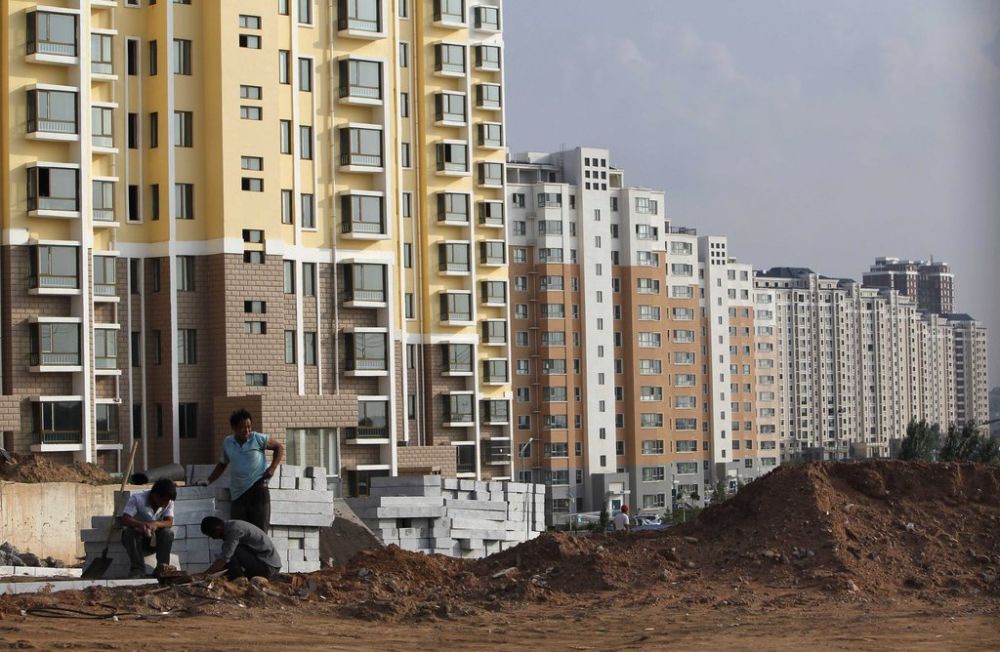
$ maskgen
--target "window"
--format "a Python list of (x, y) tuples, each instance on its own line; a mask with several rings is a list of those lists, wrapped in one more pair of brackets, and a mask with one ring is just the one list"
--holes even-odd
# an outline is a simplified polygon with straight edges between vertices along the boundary
[(642, 482), (661, 482), (665, 480), (665, 467), (642, 467)]
[(240, 118), (248, 120), (262, 120), (262, 108), (258, 106), (240, 106)]
[(387, 371), (387, 334), (380, 332), (354, 332), (344, 334), (345, 340), (345, 369), (349, 371)]
[(306, 366), (317, 366), (317, 332), (305, 332), (303, 335), (303, 346), (304, 350), (303, 355), (303, 361)]
[(149, 76), (156, 76), (158, 71), (157, 41), (153, 40), (148, 43), (149, 71)]
[(110, 148), (114, 147), (114, 134), (113, 123), (114, 111), (111, 107), (91, 106), (91, 142), (94, 147), (99, 147)]
[(127, 113), (127, 147), (130, 149), (137, 149), (139, 146), (139, 132), (140, 128), (139, 121), (139, 117), (137, 113)]
[(466, 99), (464, 94), (445, 92), (435, 93), (435, 121), (460, 124), (465, 124), (466, 120)]
[(408, 292), (404, 294), (404, 315), (406, 319), (415, 319), (414, 293)]
[(499, 163), (488, 162), (478, 164), (479, 174), (478, 184), (493, 187), (501, 187), (503, 183), (503, 164)]
[(136, 39), (128, 39), (126, 43), (126, 62), (127, 74), (130, 76), (134, 76), (138, 75), (138, 70), (139, 64), (138, 60), (139, 56), (139, 41)]
[(303, 92), (312, 92), (313, 86), (313, 61), (309, 58), (298, 58), (299, 90)]
[(408, 0), (397, 0), (398, 8), (398, 16), (404, 19), (409, 18), (409, 4)]
[(466, 243), (449, 243), (447, 242), (438, 244), (439, 264), (439, 271), (446, 272), (456, 272), (465, 273), (470, 271), (470, 262), (469, 245)]
[(262, 98), (262, 89), (260, 86), (244, 85), (240, 85), (240, 99), (261, 100)]
[(381, 15), (381, 0), (339, 0), (339, 12), (338, 29), (355, 31), (376, 34), (382, 32)]
[(406, 118), (410, 117), (409, 94), (408, 92), (401, 92), (399, 96), (400, 108), (400, 118)]
[(487, 320), (483, 322), (482, 331), (483, 329), (482, 340), (484, 344), (507, 344), (507, 333), (506, 322), (502, 320)]
[(449, 172), (468, 172), (468, 149), (466, 143), (459, 143), (443, 142), (436, 145), (437, 165), (437, 170)]
[(259, 372), (251, 372), (245, 374), (245, 381), (247, 386), (267, 386), (268, 382), (267, 374)]
[(505, 250), (505, 245), (503, 241), (495, 241), (492, 240), (480, 242), (480, 264), (485, 265), (503, 265), (506, 263)]
[(291, 260), (283, 260), (283, 292), (287, 294), (295, 294), (295, 261)]
[(243, 177), (241, 180), (241, 188), (243, 191), (258, 192), (263, 192), (264, 188), (264, 183), (263, 179), (257, 178)]
[(285, 189), (281, 189), (281, 224), (292, 224), (293, 202), (293, 194), (291, 190)]
[(435, 69), (438, 73), (451, 74), (464, 74), (466, 69), (465, 64), (465, 47), (460, 45), (444, 43), (440, 43), (435, 46)]
[(399, 48), (398, 52), (399, 66), (401, 68), (407, 68), (409, 61), (409, 44), (405, 42), (399, 42)]
[(316, 276), (316, 263), (302, 263), (302, 288), (303, 296), (308, 296), (312, 297), (316, 296), (316, 285), (317, 281)]
[(190, 111), (175, 111), (174, 116), (174, 145), (178, 147), (193, 147), (193, 113)]
[(482, 300), (484, 304), (491, 305), (506, 305), (506, 281), (482, 281), (481, 286)]
[(193, 256), (177, 256), (176, 258), (178, 291), (195, 291), (195, 260)]
[(381, 168), (383, 164), (382, 153), (382, 129), (354, 128), (342, 128), (340, 131), (341, 165), (348, 166), (357, 166)]
[(256, 335), (266, 334), (267, 330), (267, 323), (263, 321), (244, 321), (244, 333)]
[(470, 344), (441, 344), (442, 351), (443, 365), (442, 371), (446, 374), (465, 373), (471, 374), (473, 370), (473, 346)]
[(252, 171), (263, 171), (263, 158), (254, 156), (241, 156), (241, 169)]
[(280, 154), (292, 154), (292, 124), (290, 120), (282, 120), (279, 121), (279, 132)]
[(245, 251), (243, 254), (244, 263), (259, 264), (265, 264), (265, 252), (261, 251)]
[(440, 296), (440, 316), (442, 321), (472, 321), (471, 313), (472, 309), (471, 300), (471, 294), (466, 292), (443, 292)]
[(150, 148), (158, 148), (158, 113), (153, 111), (150, 115), (149, 125), (150, 129), (149, 138), (150, 144)]
[(641, 443), (641, 455), (662, 455), (664, 452), (664, 440), (643, 440)]
[(95, 255), (93, 259), (94, 271), (94, 294), (97, 296), (115, 296), (116, 290), (116, 266), (117, 258), (110, 256), (99, 256)]
[(279, 58), (278, 68), (279, 84), (290, 84), (291, 70), (291, 63), (290, 52), (287, 50), (279, 50), (278, 54)]
[(499, 123), (481, 123), (478, 125), (479, 141), (479, 145), (483, 147), (503, 147), (502, 125)]
[(139, 186), (137, 185), (129, 184), (127, 190), (127, 220), (131, 222), (137, 222), (141, 221), (141, 206), (139, 194)]
[(462, 193), (437, 193), (438, 221), (442, 222), (468, 224), (469, 220), (469, 195)]
[(192, 75), (192, 56), (191, 51), (192, 41), (183, 39), (174, 39), (173, 46), (173, 73), (181, 75)]
[(476, 106), (482, 109), (497, 109), (501, 108), (500, 91), (500, 84), (476, 84)]
[(46, 401), (32, 403), (32, 431), (38, 443), (77, 443), (81, 441), (83, 421), (82, 412), (82, 403), (78, 401)]
[(638, 213), (655, 214), (658, 209), (658, 202), (648, 198), (637, 197), (635, 202), (636, 212)]
[(411, 148), (410, 143), (401, 143), (401, 163), (402, 167), (407, 168), (412, 167), (411, 158)]
[(285, 355), (285, 364), (296, 364), (296, 344), (295, 331), (289, 331), (284, 331)]
[(500, 22), (499, 9), (495, 7), (483, 6), (475, 7), (475, 27), (478, 29), (494, 31), (499, 31), (500, 27)]
[(27, 182), (28, 210), (80, 211), (79, 169), (74, 168), (48, 167), (35, 166), (27, 168)]
[(434, 11), (434, 20), (438, 22), (452, 24), (465, 24), (465, 4), (464, 0), (435, 0)]
[(197, 364), (197, 331), (194, 329), (178, 329), (177, 348), (178, 364)]
[(300, 198), (300, 221), (303, 229), (316, 229), (315, 212), (315, 199), (313, 194), (307, 194), (303, 193)]
[(193, 189), (193, 184), (187, 183), (177, 183), (175, 186), (175, 219), (194, 219), (194, 214)]
[[(339, 68), (340, 72), (340, 97), (345, 97), (376, 100), (382, 100), (382, 66), (380, 62), (355, 59), (340, 60)], [(402, 96), (401, 97), (401, 112), (405, 111), (408, 115), (408, 100), (404, 104)]]
[(298, 22), (304, 24), (313, 24), (312, 5), (313, 0), (298, 0)]
[(246, 300), (244, 303), (244, 312), (254, 314), (266, 314), (266, 302), (257, 300)]
[(29, 333), (29, 362), (31, 366), (47, 365), (70, 366), (77, 366), (81, 364), (81, 325), (77, 323), (37, 323), (31, 325)]
[(180, 403), (178, 406), (179, 419), (178, 428), (180, 438), (197, 438), (198, 434), (197, 421), (197, 403)]
[(240, 14), (238, 18), (238, 27), (244, 29), (261, 29), (261, 20), (260, 16), (246, 15)]
[(251, 49), (261, 49), (261, 38), (259, 35), (247, 34), (239, 34), (238, 39), (239, 47)]
[(481, 45), (475, 47), (476, 62), (475, 67), (485, 70), (500, 70), (501, 63), (500, 56), (500, 48), (496, 46)]

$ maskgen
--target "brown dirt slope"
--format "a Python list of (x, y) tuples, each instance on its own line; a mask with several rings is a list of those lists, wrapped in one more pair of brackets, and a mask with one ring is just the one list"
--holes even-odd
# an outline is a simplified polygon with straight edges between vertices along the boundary
[(42, 455), (21, 455), (13, 453), (9, 453), (16, 463), (11, 464), (0, 461), (0, 480), (12, 482), (29, 483), (54, 482), (63, 482), (84, 483), (98, 485), (111, 483), (112, 479), (105, 471), (96, 465), (76, 462), (71, 465), (65, 465), (56, 463)]
[(553, 532), (484, 560), (466, 561), (403, 551), (396, 547), (360, 551), (350, 562), (307, 575), (285, 576), (265, 584), (217, 582), (209, 589), (150, 591), (99, 590), (43, 596), (0, 596), (0, 615), (38, 604), (113, 605), (119, 609), (148, 610), (193, 609), (209, 613), (233, 613), (235, 600), (249, 607), (322, 607), (350, 617), (385, 620), (418, 620), (498, 611), (541, 601), (570, 608), (599, 597), (602, 604), (652, 604), (685, 609), (698, 604), (780, 608), (804, 600), (819, 604), (851, 602), (874, 604), (911, 600), (942, 605), (970, 601), (985, 605), (1000, 605), (1000, 468), (977, 465), (868, 462), (815, 464), (782, 468), (751, 484), (725, 504), (704, 510), (697, 521), (665, 531), (615, 535), (574, 536)]

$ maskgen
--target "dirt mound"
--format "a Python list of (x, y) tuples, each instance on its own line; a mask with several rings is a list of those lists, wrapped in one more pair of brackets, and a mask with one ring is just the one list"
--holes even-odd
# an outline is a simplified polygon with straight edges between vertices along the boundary
[(310, 607), (365, 620), (419, 620), (454, 617), (543, 601), (576, 609), (593, 596), (603, 605), (659, 605), (676, 608), (700, 604), (720, 606), (790, 606), (807, 600), (819, 604), (858, 600), (873, 605), (901, 599), (948, 604), (963, 600), (982, 602), (1000, 600), (1000, 468), (977, 465), (874, 462), (813, 464), (781, 468), (747, 486), (726, 503), (704, 510), (697, 521), (664, 531), (584, 536), (553, 532), (486, 559), (470, 561), (404, 551), (395, 546), (359, 552), (347, 563), (306, 575), (282, 576), (270, 582), (214, 582), (209, 587), (72, 592), (30, 596), (0, 596), (0, 613), (55, 603), (90, 608), (110, 605), (121, 611), (235, 614), (249, 607)]
[(29, 455), (21, 455), (14, 453), (9, 453), (13, 460), (13, 464), (0, 461), (0, 480), (24, 483), (63, 482), (84, 483), (98, 485), (111, 483), (112, 479), (104, 470), (93, 464), (75, 462), (71, 465), (58, 464), (43, 456)]

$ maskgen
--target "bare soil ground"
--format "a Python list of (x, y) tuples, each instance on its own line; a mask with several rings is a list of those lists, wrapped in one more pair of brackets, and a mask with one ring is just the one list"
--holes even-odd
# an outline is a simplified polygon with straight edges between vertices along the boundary
[(59, 464), (42, 455), (8, 453), (15, 463), (10, 463), (0, 460), (0, 480), (12, 482), (29, 483), (52, 482), (63, 482), (82, 483), (98, 485), (112, 483), (112, 478), (102, 469), (98, 465), (76, 462), (71, 465)]
[[(554, 532), (490, 558), (473, 562), (406, 552), (394, 547), (360, 553), (348, 563), (306, 575), (282, 576), (271, 582), (217, 581), (206, 587), (89, 591), (0, 597), (0, 642), (43, 649), (73, 646), (88, 649), (214, 649), (245, 646), (344, 649), (411, 649), (432, 646), (449, 649), (511, 649), (532, 646), (544, 649), (731, 648), (895, 648), (1000, 649), (1000, 468), (971, 465), (880, 462), (815, 464), (780, 469), (750, 485), (725, 504), (705, 510), (695, 522), (666, 531), (617, 536), (574, 537)], [(117, 616), (120, 622), (52, 619), (51, 607)]]

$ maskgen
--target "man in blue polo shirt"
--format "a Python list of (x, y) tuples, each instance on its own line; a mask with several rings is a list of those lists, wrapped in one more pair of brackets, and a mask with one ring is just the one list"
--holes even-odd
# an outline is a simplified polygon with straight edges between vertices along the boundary
[[(231, 519), (251, 523), (266, 533), (269, 529), (270, 515), (270, 497), (267, 483), (281, 464), (284, 454), (284, 445), (253, 429), (252, 415), (245, 409), (241, 408), (233, 413), (229, 420), (234, 433), (224, 440), (220, 460), (206, 482), (211, 485), (230, 465)], [(273, 451), (272, 462), (267, 464), (265, 450)]]

